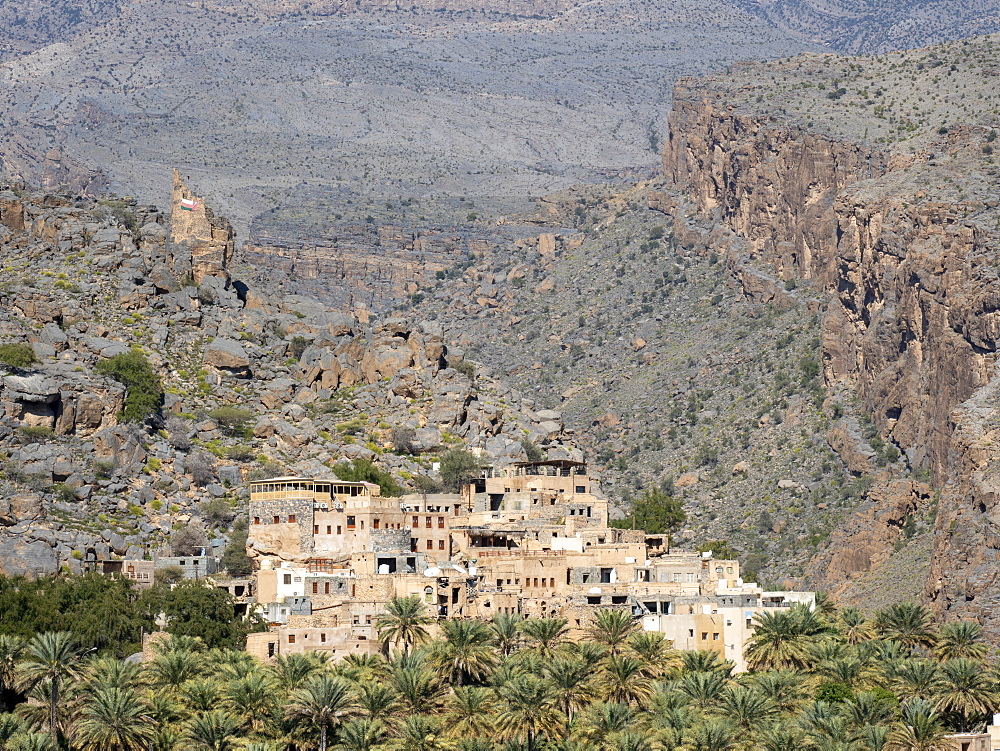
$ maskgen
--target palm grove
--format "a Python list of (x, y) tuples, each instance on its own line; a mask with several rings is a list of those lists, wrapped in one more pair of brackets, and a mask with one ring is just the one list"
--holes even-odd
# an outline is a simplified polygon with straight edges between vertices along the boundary
[(96, 647), (84, 632), (45, 631), (26, 638), (0, 621), (0, 687), (9, 711), (0, 715), (0, 750), (29, 751), (68, 749), (115, 751), (370, 749), (402, 750), (681, 749), (692, 751), (827, 749), (943, 749), (948, 731), (981, 729), (997, 702), (1000, 675), (976, 623), (956, 622), (936, 627), (924, 607), (907, 604), (895, 605), (869, 619), (853, 608), (835, 609), (823, 599), (815, 611), (802, 606), (761, 613), (748, 649), (749, 674), (733, 675), (731, 665), (712, 652), (677, 652), (660, 634), (645, 632), (627, 610), (597, 610), (583, 639), (570, 641), (567, 621), (500, 614), (491, 622), (432, 619), (417, 598), (392, 600), (378, 623), (381, 655), (352, 655), (334, 664), (318, 653), (281, 655), (267, 665), (209, 634), (208, 642), (181, 629), (156, 644), (152, 658), (140, 664), (119, 658), (111, 647)]

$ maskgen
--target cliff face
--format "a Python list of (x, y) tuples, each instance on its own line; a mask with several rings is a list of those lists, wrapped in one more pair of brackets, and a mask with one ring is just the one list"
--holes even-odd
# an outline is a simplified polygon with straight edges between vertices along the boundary
[[(989, 533), (996, 497), (989, 466), (996, 453), (990, 443), (995, 418), (994, 379), (1000, 300), (997, 290), (996, 239), (986, 227), (993, 228), (993, 206), (943, 189), (956, 175), (979, 174), (972, 164), (984, 134), (955, 128), (931, 151), (905, 155), (844, 140), (772, 114), (752, 114), (728, 102), (728, 92), (682, 82), (676, 89), (664, 159), (665, 172), (701, 212), (724, 224), (732, 234), (722, 241), (737, 279), (746, 278), (752, 269), (771, 269), (791, 286), (805, 279), (828, 300), (823, 322), (824, 371), (828, 385), (852, 388), (881, 435), (906, 452), (912, 466), (930, 469), (938, 486), (945, 486), (937, 515), (933, 562), (925, 596), (940, 608), (980, 616), (994, 632), (1000, 630), (1000, 619), (980, 603), (1000, 595), (992, 573), (1000, 538)], [(926, 510), (928, 493), (872, 493), (863, 512), (867, 523), (847, 525), (834, 535), (832, 547), (814, 566), (813, 579), (832, 588), (890, 554), (906, 514)]]

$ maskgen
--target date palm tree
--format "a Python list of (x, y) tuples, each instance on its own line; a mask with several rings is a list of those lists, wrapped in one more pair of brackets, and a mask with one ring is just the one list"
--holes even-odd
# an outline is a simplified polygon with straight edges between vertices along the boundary
[(278, 655), (268, 669), (271, 673), (277, 688), (284, 693), (290, 693), (301, 687), (302, 683), (309, 677), (322, 668), (321, 658), (315, 653), (298, 654), (294, 653), (287, 655)]
[(633, 633), (639, 630), (639, 622), (629, 611), (620, 609), (601, 609), (595, 613), (593, 621), (587, 629), (588, 635), (592, 641), (605, 645), (610, 649), (612, 655), (617, 655), (623, 645)]
[(157, 654), (144, 666), (146, 674), (153, 685), (158, 687), (176, 691), (183, 683), (198, 676), (202, 667), (201, 657), (193, 651), (178, 648), (164, 651)]
[(501, 736), (510, 739), (523, 739), (526, 744), (526, 751), (535, 751), (538, 736), (547, 737), (558, 731), (562, 724), (562, 714), (557, 706), (550, 686), (543, 680), (535, 676), (526, 674), (516, 676), (496, 690), (501, 703), (496, 715), (497, 726)]
[(398, 701), (396, 692), (382, 683), (375, 681), (360, 684), (356, 688), (355, 701), (360, 711), (369, 719), (387, 722), (396, 715), (400, 706)]
[(154, 727), (145, 705), (133, 689), (110, 685), (98, 685), (87, 694), (78, 720), (75, 727), (74, 744), (87, 751), (141, 751), (147, 747), (154, 735)]
[(271, 719), (277, 707), (277, 693), (275, 684), (267, 673), (260, 671), (238, 679), (229, 681), (223, 686), (222, 699), (225, 706), (250, 726), (255, 733), (260, 733)]
[(710, 719), (693, 726), (689, 731), (687, 747), (694, 751), (728, 751), (738, 746), (738, 735), (734, 726), (723, 720)]
[(372, 751), (381, 746), (388, 736), (388, 732), (384, 724), (379, 721), (366, 717), (351, 719), (342, 725), (338, 734), (338, 742), (335, 747), (339, 751)]
[(49, 714), (49, 731), (55, 744), (59, 745), (58, 708), (61, 688), (65, 682), (80, 677), (82, 670), (82, 650), (70, 632), (44, 632), (33, 637), (25, 646), (22, 660), (17, 666), (19, 685), (24, 688), (29, 688), (45, 682), (48, 692)]
[(462, 686), (466, 680), (480, 681), (498, 664), (491, 645), (491, 631), (485, 624), (472, 620), (446, 620), (440, 623), (444, 640), (435, 641), (431, 656), (432, 661), (447, 680), (455, 685)]
[(556, 656), (544, 669), (544, 675), (550, 686), (555, 701), (565, 714), (567, 728), (572, 722), (575, 714), (595, 698), (597, 692), (591, 679), (592, 671), (590, 665), (578, 657)]
[(404, 710), (411, 713), (422, 713), (433, 712), (437, 710), (443, 697), (445, 690), (432, 670), (426, 666), (398, 667), (390, 676), (389, 683), (395, 691), (399, 702)]
[(960, 732), (965, 732), (971, 718), (989, 717), (997, 700), (996, 686), (983, 664), (976, 660), (965, 658), (956, 658), (940, 665), (941, 682), (934, 698), (936, 711), (944, 715), (953, 715), (957, 717)]
[(627, 704), (632, 703), (643, 705), (648, 701), (653, 691), (653, 682), (646, 672), (641, 661), (628, 655), (609, 655), (597, 679), (597, 685), (601, 695), (605, 701)]
[(185, 748), (194, 749), (201, 751), (234, 751), (237, 747), (237, 742), (242, 723), (239, 718), (224, 710), (217, 709), (197, 714), (187, 722), (184, 728), (184, 736)]
[(758, 689), (735, 685), (727, 687), (719, 696), (717, 710), (743, 732), (746, 738), (754, 734), (776, 710), (769, 697)]
[(525, 621), (520, 614), (497, 613), (493, 618), (490, 625), (493, 636), (493, 644), (501, 656), (507, 656), (517, 651), (523, 643), (523, 636), (520, 625)]
[(424, 643), (430, 639), (426, 626), (433, 622), (433, 618), (426, 614), (425, 606), (416, 595), (402, 598), (395, 598), (386, 603), (386, 612), (378, 615), (376, 622), (379, 642), (385, 654), (388, 654), (389, 647), (402, 645), (404, 654), (409, 652), (413, 646)]
[(769, 697), (778, 711), (785, 713), (796, 712), (806, 698), (807, 694), (804, 684), (806, 677), (800, 672), (786, 669), (752, 674), (753, 683), (761, 693)]
[(496, 732), (492, 714), (496, 701), (493, 691), (484, 687), (462, 686), (455, 689), (445, 707), (444, 728), (449, 736), (458, 739), (469, 737), (490, 737)]
[(399, 729), (398, 733), (399, 737), (392, 747), (401, 751), (442, 751), (453, 748), (454, 743), (442, 734), (440, 723), (436, 718), (418, 714), (408, 718)]
[(938, 665), (929, 660), (908, 659), (900, 662), (893, 666), (890, 675), (890, 684), (895, 693), (902, 699), (930, 699), (937, 694), (941, 684), (941, 676)]
[(842, 707), (842, 711), (849, 724), (858, 731), (868, 727), (884, 725), (890, 721), (894, 713), (892, 702), (873, 692), (860, 692), (855, 695), (853, 701), (845, 702)]
[(605, 748), (610, 738), (614, 735), (627, 732), (635, 727), (639, 719), (635, 710), (627, 704), (615, 702), (601, 702), (588, 708), (581, 718), (579, 733), (580, 738), (591, 748)]
[(787, 610), (765, 611), (755, 616), (756, 627), (744, 653), (751, 671), (787, 668), (803, 670), (811, 664), (811, 651), (820, 636), (829, 632), (831, 628), (805, 605), (796, 605)]
[(940, 626), (938, 639), (933, 651), (934, 657), (942, 662), (958, 658), (983, 659), (988, 651), (987, 645), (982, 641), (983, 635), (983, 627), (978, 623), (971, 621), (955, 621)]
[(138, 684), (142, 674), (141, 666), (134, 662), (129, 662), (110, 656), (102, 656), (90, 661), (86, 668), (87, 684), (95, 686), (125, 688), (134, 687)]
[(628, 652), (642, 662), (645, 671), (650, 677), (657, 678), (672, 673), (683, 664), (678, 652), (672, 648), (672, 641), (666, 638), (662, 633), (654, 632), (640, 631), (629, 636), (626, 644)]
[(521, 629), (527, 640), (528, 646), (535, 650), (543, 659), (551, 659), (557, 650), (566, 643), (568, 633), (567, 620), (560, 618), (542, 618), (538, 619), (529, 619), (523, 622)]
[(876, 614), (875, 624), (877, 631), (882, 638), (900, 643), (912, 653), (915, 649), (932, 647), (936, 641), (933, 625), (933, 617), (929, 610), (921, 605), (913, 603), (897, 603)]
[(705, 650), (693, 650), (680, 653), (683, 671), (688, 673), (695, 672), (714, 672), (722, 674), (727, 678), (731, 676), (734, 666), (731, 661), (723, 659), (718, 653)]
[(705, 710), (714, 705), (718, 698), (726, 687), (729, 681), (726, 675), (716, 672), (697, 672), (685, 674), (676, 683), (677, 690), (689, 699), (690, 703), (702, 710)]
[(838, 616), (840, 633), (847, 644), (853, 646), (872, 639), (875, 635), (875, 630), (873, 625), (858, 608), (848, 607), (840, 610)]
[(290, 717), (303, 719), (315, 729), (319, 731), (319, 751), (327, 751), (329, 731), (338, 727), (347, 717), (353, 706), (353, 700), (348, 682), (341, 678), (325, 673), (319, 673), (310, 677), (291, 697), (285, 713)]
[(948, 751), (953, 748), (953, 743), (946, 737), (948, 732), (929, 703), (922, 700), (915, 700), (904, 706), (901, 721), (895, 725), (889, 734), (885, 746), (885, 751)]

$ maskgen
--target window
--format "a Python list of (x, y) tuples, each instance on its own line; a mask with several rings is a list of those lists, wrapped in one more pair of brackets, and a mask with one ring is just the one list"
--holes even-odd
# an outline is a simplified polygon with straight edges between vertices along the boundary
[(439, 550), (444, 550), (445, 548), (445, 541), (443, 540), (438, 540), (439, 544), (438, 546)]
[(290, 585), (292, 582), (292, 578), (291, 574), (284, 574), (283, 577), (283, 583), (286, 585)]
[(319, 529), (320, 529), (319, 525), (314, 525), (314, 532), (313, 530), (314, 535), (318, 535), (319, 533)]
[(425, 517), (425, 528), (431, 528), (432, 526), (432, 521), (431, 517)]
[(273, 518), (273, 523), (276, 524), (280, 523), (280, 518), (278, 515), (274, 515)]
[(259, 516), (255, 516), (253, 522), (256, 526), (256, 524), (260, 524), (260, 518)]
[(320, 635), (320, 639), (321, 643), (325, 643), (326, 641), (326, 635), (325, 633), (321, 633)]
[(702, 632), (701, 637), (702, 640), (707, 640), (708, 638), (708, 632)]
[(288, 517), (288, 522), (291, 523), (296, 523), (297, 521), (297, 515), (295, 514), (290, 514)]
[(694, 629), (689, 629), (689, 637), (694, 637)]
[(350, 530), (355, 528), (356, 524), (355, 516), (347, 516), (346, 520), (347, 528)]
[(380, 528), (380, 522), (379, 518), (374, 518), (373, 521), (373, 529), (377, 529), (376, 530)]
[(288, 637), (288, 644), (292, 644), (296, 643), (296, 635), (294, 634), (289, 634)]
[(325, 582), (324, 585), (324, 594), (330, 594), (331, 588), (330, 582)]
[(717, 574), (719, 574), (723, 573), (723, 567), (719, 566), (717, 566), (715, 570)]
[(718, 641), (719, 639), (720, 634), (718, 633), (713, 633), (713, 641)]
[(332, 534), (332, 526), (328, 525), (326, 527), (326, 534), (328, 535)]
[(575, 487), (575, 492), (578, 493), (586, 493), (586, 486), (584, 485), (578, 485), (576, 486)]
[(313, 582), (312, 583), (312, 593), (314, 594), (318, 594), (319, 588), (319, 583), (315, 581)]
[(686, 580), (689, 584), (694, 582), (694, 574), (689, 572), (686, 576)]
[(440, 529), (444, 529), (445, 527), (445, 521), (444, 517), (438, 517), (438, 528)]
[(433, 550), (433, 540), (428, 539), (426, 542), (426, 549), (429, 550)]
[(341, 533), (342, 535), (342, 529), (340, 525), (337, 525), (336, 530), (336, 534), (340, 535)]
[(674, 573), (673, 576), (673, 581), (676, 583), (680, 583), (682, 580), (682, 574), (680, 573)]
[(547, 585), (547, 578), (542, 578), (541, 582), (541, 586), (544, 587), (548, 586)]

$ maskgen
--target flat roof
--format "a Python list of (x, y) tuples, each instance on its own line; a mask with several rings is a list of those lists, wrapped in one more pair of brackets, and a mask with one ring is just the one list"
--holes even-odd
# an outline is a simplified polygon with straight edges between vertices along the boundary
[(321, 479), (290, 476), (284, 476), (259, 480), (250, 480), (249, 484), (277, 483), (282, 482), (295, 482), (324, 483), (353, 486), (368, 486), (372, 487), (377, 486), (377, 484), (364, 481), (352, 481), (342, 480), (338, 478), (319, 478)]
[(513, 466), (519, 466), (523, 467), (532, 466), (558, 466), (562, 467), (567, 466), (585, 466), (587, 462), (582, 462), (571, 460), (559, 459), (557, 460), (521, 461), (517, 462), (513, 462)]

